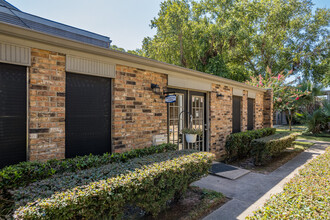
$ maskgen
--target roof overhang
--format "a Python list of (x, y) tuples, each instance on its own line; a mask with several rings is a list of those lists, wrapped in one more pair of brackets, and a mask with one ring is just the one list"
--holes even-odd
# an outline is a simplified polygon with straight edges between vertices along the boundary
[(0, 34), (18, 38), (26, 40), (33, 41), (45, 44), (68, 49), (110, 58), (119, 61), (119, 63), (124, 65), (128, 63), (135, 64), (134, 66), (144, 66), (149, 67), (151, 71), (154, 71), (166, 74), (168, 72), (185, 74), (185, 75), (198, 77), (204, 80), (208, 80), (213, 82), (232, 86), (254, 91), (265, 92), (267, 89), (251, 86), (244, 83), (239, 82), (221, 77), (198, 71), (189, 69), (174, 65), (139, 56), (115, 50), (99, 47), (92, 45), (60, 37), (47, 34), (33, 30), (1, 22), (0, 23)]

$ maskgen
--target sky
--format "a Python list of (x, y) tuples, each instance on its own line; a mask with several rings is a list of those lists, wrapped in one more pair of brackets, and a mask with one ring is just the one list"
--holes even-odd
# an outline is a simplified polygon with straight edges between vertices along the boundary
[[(156, 30), (150, 28), (150, 21), (157, 16), (162, 0), (81, 0), (22, 0), (6, 0), (10, 3), (22, 11), (45, 18), (69, 25), (86, 30), (110, 37), (113, 44), (128, 50), (134, 50), (137, 48), (141, 48), (143, 37), (152, 36), (156, 33)], [(330, 8), (330, 0), (312, 0), (317, 7), (325, 7)]]

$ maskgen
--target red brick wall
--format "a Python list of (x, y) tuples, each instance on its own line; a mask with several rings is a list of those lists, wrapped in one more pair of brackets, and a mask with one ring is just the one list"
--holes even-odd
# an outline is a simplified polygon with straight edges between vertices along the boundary
[(241, 107), (241, 130), (242, 132), (247, 130), (248, 118), (247, 119), (248, 115), (248, 111), (247, 113), (248, 105), (248, 91), (244, 90), (243, 89), (243, 93)]
[(256, 94), (255, 103), (255, 123), (254, 125), (255, 129), (259, 129), (263, 128), (263, 97), (264, 97), (263, 93), (258, 93)]
[[(232, 133), (232, 87), (215, 84), (212, 84), (212, 91), (210, 97), (210, 151), (216, 154), (217, 158), (222, 157), (226, 155), (225, 146), (225, 142), (228, 135)], [(254, 123), (254, 128), (259, 129), (264, 127), (264, 114), (269, 114), (264, 112), (264, 93), (256, 93), (254, 110), (255, 108)], [(247, 119), (248, 115), (247, 111), (248, 103), (248, 91), (243, 90), (243, 95), (241, 103), (241, 130), (246, 132), (247, 128)], [(219, 93), (225, 96), (222, 97), (217, 97), (218, 92)]]
[[(116, 65), (116, 77), (113, 81), (112, 128), (113, 152), (121, 152), (133, 149), (146, 147), (151, 145), (153, 136), (159, 134), (167, 134), (167, 105), (160, 95), (153, 92), (150, 87), (151, 83), (159, 84), (162, 92), (167, 85), (167, 75), (126, 66)], [(65, 157), (65, 55), (60, 53), (36, 49), (32, 49), (32, 63), (29, 76), (29, 160), (36, 160), (61, 159)], [(210, 151), (221, 157), (225, 155), (224, 147), (226, 138), (232, 131), (232, 87), (212, 83), (212, 91), (210, 95), (210, 142)], [(271, 116), (272, 108), (272, 94), (270, 90), (266, 93), (257, 93), (255, 100), (255, 129), (272, 126)], [(242, 131), (247, 130), (247, 104), (248, 92), (244, 90), (242, 100), (242, 112), (241, 117)], [(216, 97), (219, 92), (224, 97)]]
[(271, 89), (268, 89), (267, 92), (264, 93), (264, 103), (263, 119), (263, 123), (264, 127), (273, 127), (273, 93)]
[(29, 158), (31, 160), (40, 160), (42, 161), (55, 158), (58, 159), (64, 158), (65, 154), (65, 55), (60, 53), (36, 49), (31, 49), (31, 59), (32, 59), (29, 76)]
[[(210, 151), (214, 153), (219, 157), (223, 157), (226, 153), (224, 148), (225, 144), (226, 136), (232, 132), (232, 89), (231, 87), (214, 84), (212, 84), (212, 91), (210, 97), (210, 120), (209, 118), (210, 124)], [(223, 97), (217, 97), (218, 93), (223, 95)]]
[(113, 106), (114, 110), (113, 125), (113, 146), (114, 152), (121, 152), (137, 148), (143, 148), (152, 145), (152, 136), (159, 134), (167, 134), (167, 105), (160, 95), (154, 93), (151, 89), (151, 82), (159, 85), (162, 91), (167, 85), (167, 75), (129, 67), (117, 65), (116, 70), (116, 77), (114, 80), (114, 101)]

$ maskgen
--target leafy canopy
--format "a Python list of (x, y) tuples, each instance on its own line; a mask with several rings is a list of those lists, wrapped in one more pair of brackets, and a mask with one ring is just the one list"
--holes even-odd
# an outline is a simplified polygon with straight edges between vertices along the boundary
[(267, 68), (267, 72), (268, 78), (264, 77), (261, 75), (254, 77), (251, 76), (249, 81), (246, 82), (247, 84), (258, 87), (267, 88), (271, 88), (273, 91), (273, 105), (274, 111), (278, 111), (295, 112), (300, 108), (300, 104), (299, 100), (303, 97), (307, 96), (310, 92), (306, 90), (302, 90), (298, 88), (299, 86), (295, 87), (296, 82), (297, 80), (288, 81), (287, 78), (292, 74), (292, 70), (286, 74), (282, 72), (278, 74), (275, 74), (271, 72), (270, 68)]
[(162, 3), (158, 16), (151, 21), (151, 28), (157, 28), (156, 36), (144, 38), (142, 49), (133, 52), (136, 54), (173, 64), (209, 73), (244, 82), (251, 76), (261, 75), (267, 78), (267, 66), (271, 68), (274, 72), (289, 71), (293, 74), (302, 73), (304, 77), (326, 84), (330, 82), (329, 32), (330, 10), (325, 8), (317, 9), (313, 12), (312, 0), (201, 0), (167, 0)]

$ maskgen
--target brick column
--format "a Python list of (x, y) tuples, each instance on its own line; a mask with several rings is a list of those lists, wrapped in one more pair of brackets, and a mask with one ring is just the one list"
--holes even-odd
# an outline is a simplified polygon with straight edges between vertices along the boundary
[[(216, 84), (212, 84), (212, 93), (211, 91), (209, 106), (210, 104), (210, 113), (209, 117), (210, 125), (210, 152), (215, 153), (218, 159), (226, 155), (225, 146), (226, 137), (232, 132), (232, 87), (224, 86)], [(221, 94), (222, 96), (218, 98), (217, 94)]]
[(263, 128), (263, 112), (264, 94), (262, 93), (258, 93), (256, 94), (255, 103), (255, 114), (254, 127), (255, 129), (259, 129)]
[(248, 114), (247, 110), (248, 108), (248, 91), (244, 90), (243, 91), (242, 101), (241, 114), (241, 130), (242, 132), (247, 130), (247, 124), (248, 122), (247, 123), (248, 118), (247, 120)]
[(65, 55), (59, 53), (36, 49), (31, 49), (31, 56), (32, 60), (31, 64), (29, 78), (29, 153), (29, 160), (38, 160), (43, 161), (51, 159), (63, 159), (65, 156)]
[(273, 127), (273, 93), (272, 89), (268, 89), (264, 94), (264, 101), (263, 118), (263, 127), (265, 128), (269, 127)]

